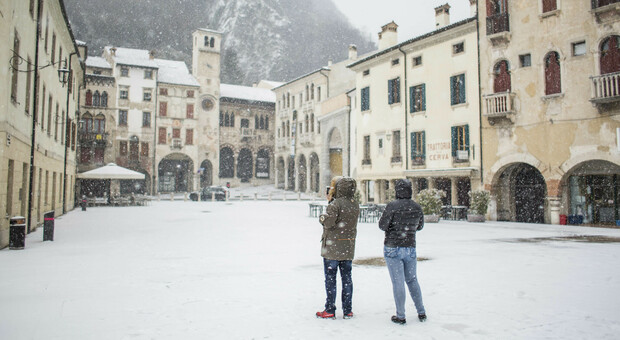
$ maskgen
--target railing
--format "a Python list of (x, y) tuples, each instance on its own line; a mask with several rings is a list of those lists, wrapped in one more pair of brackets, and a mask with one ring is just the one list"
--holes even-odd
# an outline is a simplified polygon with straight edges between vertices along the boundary
[(109, 133), (89, 132), (85, 132), (81, 131), (78, 135), (79, 135), (79, 140), (81, 143), (86, 142), (95, 142), (104, 144), (106, 143), (108, 139)]
[(241, 137), (253, 137), (255, 132), (254, 129), (248, 128), (241, 128)]
[(509, 17), (508, 13), (502, 13), (491, 16), (487, 17), (486, 22), (486, 27), (487, 35), (490, 35), (502, 32), (506, 32), (510, 31), (509, 22)]
[(596, 76), (591, 77), (592, 98), (591, 101), (595, 103), (607, 103), (616, 101), (620, 101), (620, 72), (615, 72), (617, 73), (612, 73)]
[(173, 138), (172, 140), (171, 149), (182, 149), (183, 145), (182, 144), (182, 140), (179, 138)]
[(514, 93), (507, 92), (503, 92), (484, 96), (486, 110), (482, 115), (489, 117), (502, 117), (511, 114), (515, 113), (513, 105), (513, 101)]
[(620, 0), (591, 0), (592, 8), (593, 9), (595, 9), (606, 6), (611, 4), (618, 3), (620, 2)]

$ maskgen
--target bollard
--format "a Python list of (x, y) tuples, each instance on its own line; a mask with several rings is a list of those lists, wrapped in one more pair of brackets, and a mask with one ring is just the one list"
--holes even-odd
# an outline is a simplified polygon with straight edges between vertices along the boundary
[(298, 192), (298, 201), (302, 200), (301, 199), (301, 192)]
[(159, 192), (157, 195), (157, 200), (160, 201), (161, 201), (161, 195)]
[(43, 241), (53, 241), (54, 235), (54, 231), (55, 211), (50, 211), (45, 213), (44, 214), (44, 226), (43, 237)]
[(215, 200), (215, 192), (212, 192), (211, 195), (211, 201), (214, 202)]
[(187, 201), (188, 199), (188, 194), (186, 191), (184, 194), (184, 201)]
[(241, 193), (240, 196), (240, 200), (242, 203), (243, 199), (243, 193)]
[(82, 211), (86, 211), (87, 209), (86, 210), (87, 204), (87, 200), (85, 195), (82, 196), (81, 205)]
[(170, 200), (173, 201), (174, 201), (174, 193), (171, 193), (170, 196)]
[(26, 229), (25, 217), (20, 216), (16, 216), (10, 219), (10, 231), (9, 248), (15, 250), (24, 249), (25, 245)]
[(268, 199), (271, 203), (272, 199), (272, 194), (270, 191), (268, 194)]
[(256, 202), (258, 198), (257, 197), (258, 195), (256, 191), (254, 194), (254, 199)]
[(283, 195), (283, 201), (286, 201), (286, 192), (284, 192)]

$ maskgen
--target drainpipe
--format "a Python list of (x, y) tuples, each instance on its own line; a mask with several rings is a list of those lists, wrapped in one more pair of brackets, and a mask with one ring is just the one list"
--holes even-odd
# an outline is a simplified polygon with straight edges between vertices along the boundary
[[(29, 191), (27, 219), (27, 224), (28, 232), (32, 232), (32, 205), (34, 198), (34, 189), (33, 185), (34, 181), (34, 165), (36, 142), (36, 132), (37, 116), (33, 114), (32, 125), (31, 144), (29, 178)], [(37, 27), (35, 37), (35, 51), (34, 70), (33, 107), (34, 113), (38, 113), (38, 106), (37, 108), (38, 100), (39, 74), (38, 70), (39, 50), (39, 42), (41, 29), (42, 7), (42, 0), (37, 0)]]
[[(152, 170), (152, 174), (151, 179), (152, 181), (150, 189), (150, 195), (152, 196), (156, 190), (155, 189), (157, 184), (155, 179), (156, 169), (156, 160), (157, 138), (158, 133), (157, 130), (157, 119), (159, 106), (158, 103), (158, 93), (159, 87), (156, 81), (155, 92), (155, 107), (153, 121), (153, 153)], [(157, 72), (158, 74), (159, 70), (158, 68)]]
[(478, 64), (478, 82), (479, 104), (479, 146), (480, 150), (479, 154), (480, 160), (480, 181), (483, 191), (484, 187), (483, 176), (484, 176), (483, 169), (482, 134), (482, 104), (481, 79), (481, 72), (480, 57), (481, 53), (480, 48), (480, 35), (478, 13), (479, 11), (478, 2), (477, 0), (476, 9), (476, 22), (477, 42)]
[(408, 140), (408, 116), (407, 103), (408, 105), (407, 96), (407, 57), (406, 52), (403, 51), (401, 46), (400, 45), (398, 49), (402, 54), (403, 52), (404, 60), (404, 64), (403, 62), (404, 70), (404, 97), (405, 119), (405, 154), (406, 164), (405, 171), (409, 169), (408, 160), (409, 160), (407, 152)]
[[(67, 142), (67, 129), (68, 125), (67, 125), (69, 117), (69, 109), (70, 93), (67, 89), (66, 109), (64, 123), (65, 121), (65, 144), (64, 157), (63, 180), (63, 216), (66, 212), (66, 206), (67, 176), (67, 158), (68, 150), (69, 146)], [(77, 54), (77, 52), (74, 52), (69, 55), (69, 75), (71, 75), (72, 67), (71, 61), (73, 56)], [(72, 89), (78, 91), (78, 109), (79, 107), (79, 87), (76, 89)], [(69, 134), (70, 136), (70, 129)]]

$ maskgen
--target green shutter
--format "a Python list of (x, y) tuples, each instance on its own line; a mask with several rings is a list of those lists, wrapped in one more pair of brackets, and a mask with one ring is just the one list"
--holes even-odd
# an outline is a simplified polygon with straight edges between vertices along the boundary
[(465, 81), (465, 75), (463, 74), (459, 76), (459, 103), (465, 103), (466, 101)]
[(465, 132), (465, 150), (467, 150), (469, 155), (470, 146), (469, 137), (469, 126), (467, 125), (466, 124), (464, 128)]
[(415, 111), (414, 107), (415, 99), (415, 87), (411, 86), (413, 87), (410, 87), (410, 113), (416, 112)]
[(422, 155), (421, 155), (425, 160), (426, 154), (426, 148), (425, 135), (425, 131), (422, 131), (421, 134), (422, 151)]
[(458, 127), (454, 126), (452, 127), (451, 128), (451, 148), (452, 156), (455, 157), (457, 152), (456, 152), (458, 148), (457, 143), (457, 128)]
[(393, 96), (394, 96), (394, 100), (392, 100), (396, 103), (399, 103), (400, 101), (400, 78), (397, 78), (393, 80), (395, 86), (395, 90)]
[(392, 80), (388, 80), (388, 104), (393, 104), (393, 103), (394, 97), (393, 99), (391, 88), (392, 90)]
[(426, 111), (426, 101), (425, 88), (425, 84), (422, 84), (421, 87), (421, 95), (420, 95), (422, 103), (421, 107), (422, 111)]
[(455, 91), (456, 81), (456, 77), (451, 77), (450, 80), (450, 87), (451, 101), (451, 105), (455, 105), (456, 104)]
[(415, 132), (413, 132), (410, 134), (411, 144), (411, 157), (412, 161), (414, 159), (416, 154), (417, 144), (416, 139)]

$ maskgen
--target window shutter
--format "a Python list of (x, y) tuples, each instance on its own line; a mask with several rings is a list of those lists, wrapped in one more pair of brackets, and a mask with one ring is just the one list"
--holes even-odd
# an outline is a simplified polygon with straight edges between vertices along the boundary
[(450, 80), (450, 85), (451, 101), (451, 105), (455, 105), (456, 103), (456, 92), (455, 94), (456, 86), (456, 77), (451, 77)]
[(469, 137), (469, 126), (467, 125), (466, 124), (464, 128), (465, 138), (465, 150), (467, 150), (469, 155), (470, 146)]
[(417, 146), (416, 134), (417, 133), (413, 132), (410, 134), (411, 142), (411, 158), (412, 160), (415, 158), (416, 154)]
[(463, 74), (459, 76), (459, 85), (458, 83), (459, 91), (459, 103), (465, 103), (466, 101), (465, 81), (465, 75)]
[(394, 78), (393, 84), (395, 88), (395, 90), (393, 94), (394, 99), (392, 100), (396, 103), (399, 103), (400, 101), (400, 78), (396, 78), (395, 80)]
[(409, 102), (410, 109), (410, 113), (416, 112), (414, 107), (415, 103), (415, 87), (411, 86), (413, 87), (410, 87), (410, 104)]
[(457, 128), (458, 127), (455, 126), (451, 127), (451, 148), (452, 156), (455, 157), (456, 157), (457, 152), (456, 152), (458, 147), (457, 144)]
[(393, 104), (394, 100), (392, 93), (392, 84), (393, 80), (388, 80), (388, 104)]
[(422, 131), (421, 134), (422, 152), (422, 153), (421, 157), (425, 159), (426, 153), (425, 133), (425, 132), (426, 131)]
[(421, 92), (420, 96), (421, 100), (422, 103), (421, 108), (422, 111), (426, 111), (426, 101), (425, 88), (425, 84), (422, 84), (421, 87)]

